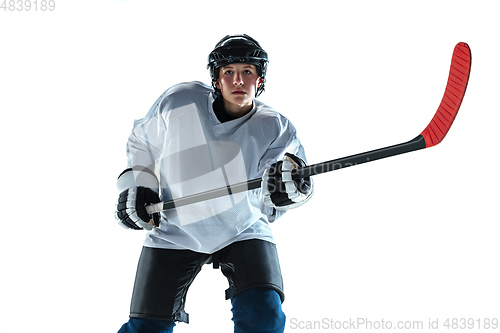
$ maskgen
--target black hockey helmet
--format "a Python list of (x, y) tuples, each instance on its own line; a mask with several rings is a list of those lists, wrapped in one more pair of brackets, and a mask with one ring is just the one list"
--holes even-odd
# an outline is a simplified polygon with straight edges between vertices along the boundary
[(262, 78), (262, 83), (257, 91), (256, 96), (259, 96), (264, 90), (265, 77), (267, 68), (268, 60), (267, 54), (256, 40), (245, 34), (239, 35), (228, 35), (219, 41), (212, 52), (208, 55), (208, 63), (207, 68), (209, 68), (212, 81), (212, 85), (217, 95), (220, 95), (220, 90), (216, 88), (215, 84), (219, 77), (219, 69), (222, 67), (232, 63), (247, 63), (256, 66), (257, 74)]

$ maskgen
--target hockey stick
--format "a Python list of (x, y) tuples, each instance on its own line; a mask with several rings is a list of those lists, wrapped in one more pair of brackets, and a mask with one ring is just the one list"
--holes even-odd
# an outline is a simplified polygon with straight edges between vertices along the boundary
[[(307, 166), (298, 170), (300, 177), (308, 177), (331, 171), (372, 161), (435, 146), (441, 142), (448, 132), (459, 110), (467, 87), (471, 65), (471, 52), (469, 46), (465, 43), (458, 43), (454, 48), (449, 75), (444, 95), (437, 111), (426, 128), (414, 139), (403, 143), (379, 149)], [(261, 187), (261, 178), (251, 180), (207, 191), (173, 200), (162, 202), (147, 206), (146, 210), (150, 214), (202, 201), (259, 188)]]

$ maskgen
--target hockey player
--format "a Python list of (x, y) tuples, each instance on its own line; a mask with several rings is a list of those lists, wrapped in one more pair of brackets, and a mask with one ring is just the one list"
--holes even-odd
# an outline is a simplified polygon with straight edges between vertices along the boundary
[[(269, 224), (277, 219), (287, 210), (301, 205), (310, 199), (313, 193), (312, 179), (301, 179), (293, 170), (306, 165), (305, 154), (294, 127), (286, 118), (256, 99), (264, 90), (268, 57), (257, 41), (246, 35), (231, 35), (222, 39), (210, 54), (208, 65), (212, 80), (212, 88), (199, 82), (182, 83), (168, 89), (158, 98), (145, 117), (136, 121), (127, 144), (128, 168), (119, 175), (117, 183), (119, 194), (116, 217), (120, 224), (127, 228), (148, 230), (138, 265), (132, 297), (129, 321), (122, 326), (119, 332), (172, 332), (175, 322), (188, 322), (188, 315), (184, 310), (187, 291), (204, 264), (211, 263), (215, 269), (220, 267), (229, 284), (225, 298), (231, 300), (235, 332), (284, 332), (285, 316), (281, 307), (284, 298), (282, 277), (276, 248)], [(226, 186), (262, 176), (262, 185), (260, 189), (234, 194), (149, 215), (145, 209), (145, 205), (178, 198), (222, 186)]]

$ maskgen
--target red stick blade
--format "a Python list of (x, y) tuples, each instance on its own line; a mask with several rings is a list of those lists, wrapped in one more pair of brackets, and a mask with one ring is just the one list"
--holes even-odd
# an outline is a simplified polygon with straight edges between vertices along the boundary
[(433, 118), (421, 134), (424, 138), (427, 148), (431, 147), (440, 143), (444, 138), (448, 132), (458, 112), (464, 96), (467, 87), (471, 65), (471, 52), (469, 46), (465, 43), (458, 43), (455, 47), (452, 58), (450, 71), (445, 92), (439, 107)]

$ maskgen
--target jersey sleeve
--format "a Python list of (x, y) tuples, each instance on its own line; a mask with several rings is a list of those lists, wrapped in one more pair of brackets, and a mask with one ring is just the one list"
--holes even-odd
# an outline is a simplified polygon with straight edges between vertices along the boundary
[(154, 172), (161, 156), (166, 132), (166, 128), (161, 114), (159, 108), (161, 97), (152, 107), (148, 113), (144, 118), (135, 121), (132, 131), (128, 139), (127, 146), (127, 152), (128, 168), (137, 167), (144, 167)]
[(263, 121), (261, 128), (261, 136), (268, 136), (267, 142), (271, 142), (259, 162), (259, 172), (258, 176), (262, 176), (265, 170), (269, 168), (273, 164), (284, 159), (285, 153), (290, 153), (299, 157), (307, 163), (307, 160), (305, 155), (305, 151), (298, 137), (296, 129), (288, 119), (278, 114), (278, 116), (272, 121)]
[[(273, 164), (284, 159), (286, 153), (290, 153), (299, 157), (307, 163), (304, 147), (302, 145), (298, 137), (296, 129), (288, 119), (277, 113), (277, 117), (273, 121), (269, 121), (262, 122), (261, 130), (263, 136), (272, 136), (268, 139), (271, 143), (259, 162), (259, 167), (258, 176), (261, 177), (266, 169), (267, 169)], [(260, 198), (260, 206), (261, 212), (267, 216), (269, 222), (274, 222), (283, 215), (286, 211), (277, 211), (274, 209), (265, 205), (260, 194), (261, 189), (257, 189), (255, 194), (258, 194)]]

